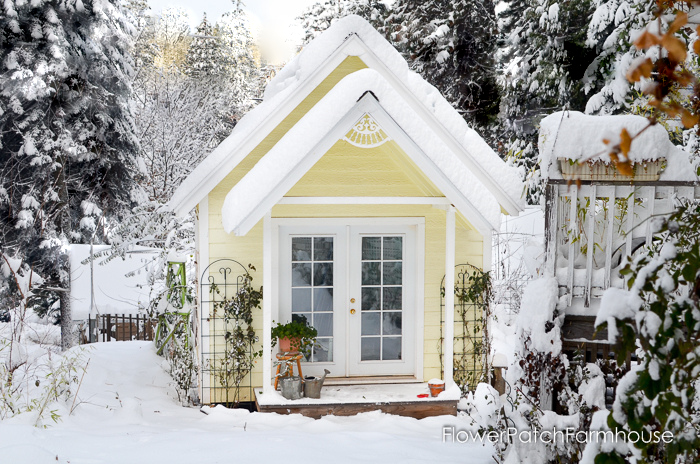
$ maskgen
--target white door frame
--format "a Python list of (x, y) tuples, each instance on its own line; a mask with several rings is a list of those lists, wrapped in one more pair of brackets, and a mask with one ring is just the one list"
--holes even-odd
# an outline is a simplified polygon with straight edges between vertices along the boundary
[[(356, 310), (354, 315), (350, 308), (348, 319), (348, 376), (389, 375), (414, 375), (416, 351), (412, 345), (415, 341), (415, 333), (417, 329), (414, 322), (417, 306), (415, 300), (415, 283), (418, 266), (415, 261), (416, 239), (416, 225), (373, 225), (369, 226), (350, 226), (349, 242), (348, 277), (348, 299), (353, 298), (358, 301), (353, 305)], [(368, 236), (372, 237), (391, 236), (403, 236), (402, 319), (402, 359), (397, 361), (361, 361), (361, 320), (362, 316), (361, 275), (361, 266), (362, 238)]]
[[(414, 250), (406, 249), (407, 253), (412, 253), (414, 258), (414, 275), (413, 280), (415, 300), (414, 305), (415, 311), (411, 329), (413, 333), (413, 374), (418, 381), (423, 379), (424, 317), (425, 228), (425, 217), (384, 217), (380, 218), (271, 218), (271, 259), (274, 271), (271, 277), (273, 292), (271, 314), (274, 321), (280, 321), (280, 305), (282, 301), (280, 293), (282, 283), (281, 272), (282, 254), (280, 248), (282, 235), (289, 234), (326, 235), (339, 228), (362, 227), (370, 227), (378, 231), (383, 227), (407, 226), (412, 227), (415, 232), (415, 243)], [(348, 295), (340, 295), (337, 300), (342, 306), (340, 314), (345, 314), (346, 318), (350, 316), (350, 304)], [(346, 356), (341, 370), (343, 376), (350, 372)], [(343, 291), (349, 288), (349, 275), (345, 275), (344, 290), (337, 289), (333, 292)], [(311, 369), (308, 374), (315, 374), (313, 364), (307, 364), (304, 370)], [(348, 338), (344, 336), (345, 354), (349, 351)], [(322, 372), (324, 363), (315, 363)], [(346, 327), (348, 321), (337, 321)], [(334, 331), (337, 324), (334, 319)], [(345, 256), (346, 263), (350, 257)], [(334, 306), (336, 300), (334, 293)], [(378, 373), (372, 375), (383, 375)]]

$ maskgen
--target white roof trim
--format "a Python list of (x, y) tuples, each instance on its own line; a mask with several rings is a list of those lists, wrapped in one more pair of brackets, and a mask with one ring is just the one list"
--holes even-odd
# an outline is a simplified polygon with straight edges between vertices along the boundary
[(436, 90), (416, 74), (409, 71), (405, 62), (398, 52), (365, 21), (354, 15), (337, 22), (310, 44), (275, 77), (266, 90), (265, 101), (242, 118), (231, 135), (210, 154), (179, 187), (168, 205), (178, 215), (185, 215), (212, 190), (314, 89), (348, 56), (359, 56), (368, 66), (381, 74), (406, 101), (417, 114), (477, 176), (508, 213), (517, 214), (522, 208), (522, 183), (513, 168), (507, 166), (464, 121)]
[[(433, 134), (429, 127), (419, 127), (421, 121), (385, 79), (374, 70), (366, 69), (347, 76), (314, 106), (231, 190), (226, 197), (222, 211), (224, 229), (237, 235), (245, 235), (349, 129), (365, 112), (369, 113), (406, 152), (415, 163), (482, 234), (488, 233), (499, 225), (500, 207), (494, 196), (489, 193), (479, 179), (435, 136), (422, 136), (418, 142), (407, 134)], [(370, 89), (379, 101), (367, 94)], [(365, 94), (359, 102), (355, 102), (357, 96)]]

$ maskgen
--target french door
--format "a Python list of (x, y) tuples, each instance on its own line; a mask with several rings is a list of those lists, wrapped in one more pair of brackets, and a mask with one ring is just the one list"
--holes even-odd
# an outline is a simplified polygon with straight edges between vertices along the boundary
[(380, 224), (341, 224), (281, 225), (279, 229), (279, 318), (282, 323), (291, 320), (305, 321), (318, 330), (317, 342), (307, 357), (303, 372), (318, 375), (326, 368), (335, 376), (415, 375), (416, 265), (416, 225)]

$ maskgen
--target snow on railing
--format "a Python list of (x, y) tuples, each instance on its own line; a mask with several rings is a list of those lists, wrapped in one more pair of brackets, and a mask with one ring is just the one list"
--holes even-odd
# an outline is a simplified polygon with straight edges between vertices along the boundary
[(584, 182), (568, 185), (566, 181), (550, 180), (546, 191), (545, 224), (545, 257), (547, 270), (556, 276), (559, 283), (560, 295), (567, 298), (567, 314), (595, 314), (602, 292), (609, 287), (622, 287), (624, 280), (619, 274), (625, 257), (634, 255), (653, 240), (653, 218), (671, 213), (678, 198), (700, 198), (700, 186), (690, 182), (637, 182), (633, 185), (624, 183)]

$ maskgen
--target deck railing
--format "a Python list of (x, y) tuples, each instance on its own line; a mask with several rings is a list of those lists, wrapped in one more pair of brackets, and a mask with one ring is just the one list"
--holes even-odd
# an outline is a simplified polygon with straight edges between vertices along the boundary
[(619, 274), (625, 256), (632, 256), (653, 240), (655, 218), (672, 213), (679, 198), (700, 198), (700, 186), (689, 182), (637, 182), (633, 184), (589, 181), (568, 185), (566, 181), (550, 181), (546, 190), (545, 223), (546, 265), (548, 271), (557, 277), (561, 296), (565, 296), (568, 308), (567, 313), (594, 315), (600, 298), (605, 289), (612, 287), (622, 287), (624, 280)]

